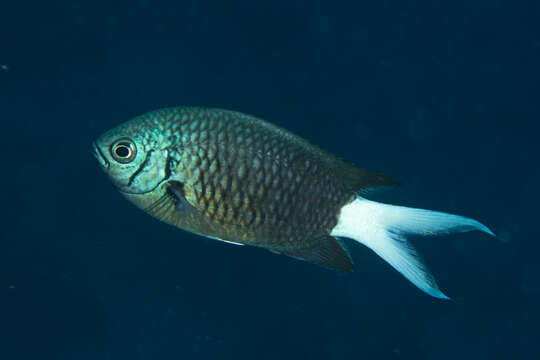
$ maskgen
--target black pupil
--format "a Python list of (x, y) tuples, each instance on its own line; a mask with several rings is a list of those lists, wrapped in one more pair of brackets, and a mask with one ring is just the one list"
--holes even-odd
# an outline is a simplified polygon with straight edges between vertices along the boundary
[(121, 158), (125, 158), (129, 156), (130, 154), (130, 150), (128, 146), (124, 145), (120, 145), (116, 147), (115, 152), (117, 156)]

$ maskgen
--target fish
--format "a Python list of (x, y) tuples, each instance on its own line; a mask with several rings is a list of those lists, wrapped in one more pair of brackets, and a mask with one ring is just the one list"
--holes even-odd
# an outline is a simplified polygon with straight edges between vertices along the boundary
[(436, 298), (449, 299), (440, 289), (434, 277), (407, 238), (411, 236), (433, 236), (477, 230), (495, 236), (489, 228), (474, 219), (442, 212), (399, 206), (369, 200), (366, 196), (374, 189), (395, 187), (398, 183), (393, 178), (358, 167), (335, 156), (284, 129), (256, 117), (229, 110), (198, 107), (172, 107), (151, 111), (133, 118), (104, 133), (92, 143), (93, 154), (118, 191), (133, 204), (152, 216), (170, 225), (209, 238), (237, 245), (250, 245), (343, 272), (353, 272), (353, 260), (343, 240), (350, 239), (368, 247), (422, 291)]

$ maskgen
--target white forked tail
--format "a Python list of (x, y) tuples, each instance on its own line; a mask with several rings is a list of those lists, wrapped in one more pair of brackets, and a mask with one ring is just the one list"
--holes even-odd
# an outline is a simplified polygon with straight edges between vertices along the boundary
[(351, 238), (367, 246), (380, 256), (419, 288), (428, 294), (437, 298), (448, 299), (439, 289), (436, 282), (412, 245), (406, 241), (406, 235), (422, 235), (429, 236), (477, 230), (494, 235), (488, 228), (479, 222), (469, 218), (434, 211), (382, 204), (359, 197), (343, 207), (339, 216), (338, 223), (331, 232), (332, 236)]

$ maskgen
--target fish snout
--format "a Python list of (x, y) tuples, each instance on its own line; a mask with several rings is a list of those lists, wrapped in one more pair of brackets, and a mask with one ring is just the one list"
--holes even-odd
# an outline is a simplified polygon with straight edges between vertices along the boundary
[(101, 150), (98, 145), (94, 142), (92, 144), (92, 152), (94, 156), (100, 164), (104, 169), (109, 169), (110, 164), (103, 154)]

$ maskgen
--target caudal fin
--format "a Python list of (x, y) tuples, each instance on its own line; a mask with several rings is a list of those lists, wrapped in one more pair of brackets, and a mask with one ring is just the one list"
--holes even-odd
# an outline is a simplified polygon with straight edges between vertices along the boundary
[(494, 235), (487, 227), (475, 220), (461, 216), (434, 211), (382, 204), (359, 197), (342, 208), (337, 224), (331, 232), (331, 236), (345, 237), (353, 239), (367, 246), (380, 256), (419, 288), (428, 294), (437, 298), (448, 299), (446, 295), (442, 293), (433, 277), (414, 248), (406, 239), (406, 235), (419, 235), (430, 236), (477, 230)]

